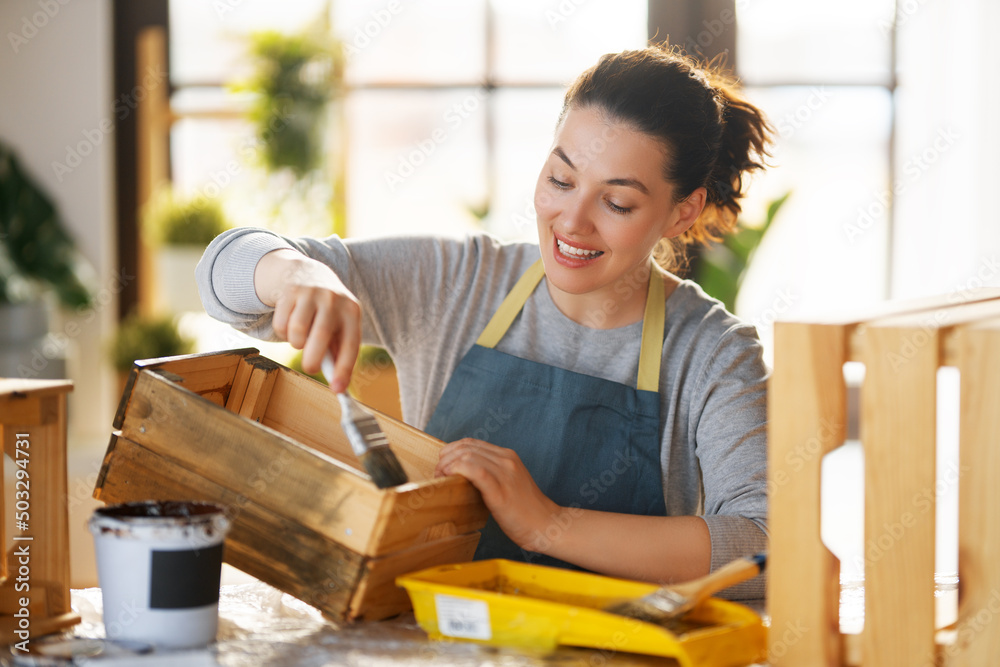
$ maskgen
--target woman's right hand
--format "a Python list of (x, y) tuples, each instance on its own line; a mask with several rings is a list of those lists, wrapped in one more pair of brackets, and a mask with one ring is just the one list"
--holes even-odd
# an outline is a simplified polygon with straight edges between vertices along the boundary
[(259, 260), (254, 275), (254, 285), (257, 295), (265, 305), (274, 307), (273, 326), (276, 335), (302, 351), (302, 369), (309, 374), (319, 372), (323, 355), (329, 350), (334, 360), (335, 373), (333, 378), (328, 378), (331, 389), (338, 392), (346, 390), (359, 351), (361, 338), (361, 309), (357, 299), (328, 266), (291, 249), (280, 249), (268, 253)]

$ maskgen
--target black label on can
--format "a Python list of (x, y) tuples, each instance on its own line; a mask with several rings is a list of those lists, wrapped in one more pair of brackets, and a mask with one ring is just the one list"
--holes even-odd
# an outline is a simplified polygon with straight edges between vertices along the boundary
[(177, 551), (152, 551), (150, 594), (150, 609), (179, 609), (200, 607), (216, 603), (219, 599), (220, 579), (223, 550), (223, 544), (201, 549)]

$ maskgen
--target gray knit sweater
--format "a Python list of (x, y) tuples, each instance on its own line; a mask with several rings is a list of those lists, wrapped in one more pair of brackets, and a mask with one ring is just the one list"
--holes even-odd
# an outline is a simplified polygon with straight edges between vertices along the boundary
[[(222, 234), (210, 244), (196, 271), (203, 304), (210, 315), (258, 338), (273, 340), (272, 311), (259, 300), (252, 285), (257, 260), (272, 249), (291, 247), (329, 265), (362, 303), (364, 342), (383, 346), (392, 356), (398, 372), (404, 421), (421, 429), (429, 421), (451, 375), (516, 280), (540, 256), (537, 244), (505, 243), (483, 234), (457, 239), (424, 236), (370, 240), (286, 238), (265, 230), (239, 228)], [(683, 281), (667, 299), (660, 382), (661, 410), (661, 470), (667, 515), (702, 515), (711, 533), (713, 570), (732, 559), (766, 550), (766, 370), (755, 328), (738, 320), (691, 281)], [(496, 348), (508, 354), (634, 386), (636, 381), (642, 322), (615, 329), (588, 328), (568, 319), (558, 310), (542, 282)], [(728, 598), (758, 601), (764, 594), (764, 576), (730, 589)]]

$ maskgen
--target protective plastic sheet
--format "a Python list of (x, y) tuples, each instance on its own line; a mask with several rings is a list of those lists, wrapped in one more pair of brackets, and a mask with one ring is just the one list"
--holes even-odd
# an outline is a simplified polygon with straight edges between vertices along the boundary
[[(480, 646), (472, 643), (430, 641), (410, 614), (384, 621), (339, 627), (323, 618), (316, 609), (262, 582), (222, 586), (220, 598), (220, 623), (217, 643), (201, 651), (186, 651), (171, 658), (166, 652), (130, 658), (127, 662), (94, 658), (84, 662), (95, 667), (129, 664), (137, 667), (211, 665), (234, 667), (273, 665), (294, 667), (418, 665), (469, 667), (492, 667), (549, 665), (599, 667), (606, 665), (663, 666), (673, 662), (651, 657), (606, 651), (562, 648), (546, 655)], [(102, 638), (104, 634), (100, 588), (72, 590), (72, 605), (84, 620), (71, 632), (74, 637)]]

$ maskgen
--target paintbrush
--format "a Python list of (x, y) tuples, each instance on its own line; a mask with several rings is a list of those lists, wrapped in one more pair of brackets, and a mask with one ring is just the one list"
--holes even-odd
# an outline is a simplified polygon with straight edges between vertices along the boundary
[(763, 571), (766, 564), (766, 554), (760, 553), (752, 557), (736, 559), (706, 576), (680, 584), (663, 587), (638, 599), (618, 601), (605, 606), (604, 611), (653, 623), (661, 624), (681, 616), (714, 593), (751, 578)]
[[(384, 489), (406, 483), (409, 480), (398, 459), (389, 446), (388, 440), (374, 416), (359, 403), (345, 392), (338, 392), (337, 396), (341, 407), (341, 425), (355, 453), (377, 487)], [(334, 375), (334, 364), (332, 356), (327, 351), (322, 362), (322, 373), (331, 381)]]

